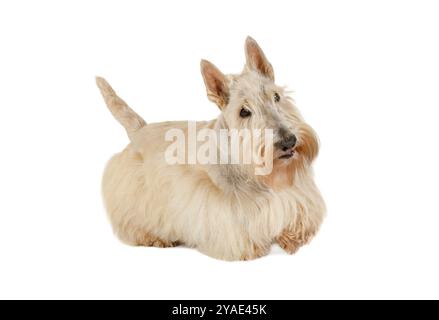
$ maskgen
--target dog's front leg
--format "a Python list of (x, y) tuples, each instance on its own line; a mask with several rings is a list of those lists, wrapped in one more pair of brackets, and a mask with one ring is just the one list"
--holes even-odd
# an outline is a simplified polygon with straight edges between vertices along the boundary
[(306, 213), (302, 211), (296, 217), (282, 232), (276, 239), (276, 241), (280, 246), (283, 249), (290, 254), (294, 254), (302, 245), (308, 244), (317, 232), (319, 228), (323, 218), (323, 214), (313, 213), (308, 212)]
[(302, 246), (309, 243), (313, 236), (315, 235), (316, 231), (298, 231), (294, 228), (286, 228), (276, 240), (280, 247), (290, 254), (294, 254)]

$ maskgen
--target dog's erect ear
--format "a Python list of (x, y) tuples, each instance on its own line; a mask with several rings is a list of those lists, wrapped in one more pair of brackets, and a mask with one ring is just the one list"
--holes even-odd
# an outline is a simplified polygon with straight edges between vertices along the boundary
[(266, 57), (264, 53), (255, 40), (249, 36), (246, 39), (245, 45), (246, 63), (246, 68), (257, 71), (264, 76), (274, 81), (274, 71), (272, 66)]
[(206, 88), (208, 99), (213, 102), (216, 103), (221, 110), (225, 108), (228, 103), (229, 99), (229, 90), (226, 78), (216, 66), (210, 62), (206, 60), (201, 60), (201, 71)]

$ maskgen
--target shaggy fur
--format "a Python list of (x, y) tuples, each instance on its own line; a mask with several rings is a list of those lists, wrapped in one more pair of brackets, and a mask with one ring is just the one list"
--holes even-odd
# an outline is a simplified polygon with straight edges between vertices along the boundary
[[(163, 154), (171, 142), (166, 142), (164, 137), (167, 130), (177, 128), (188, 131), (187, 122), (171, 122), (148, 124), (121, 99), (103, 78), (97, 78), (97, 83), (110, 110), (115, 117), (126, 129), (131, 142), (124, 150), (109, 161), (103, 177), (103, 194), (109, 217), (115, 232), (122, 241), (132, 245), (167, 247), (183, 244), (195, 248), (211, 257), (227, 260), (250, 260), (266, 255), (274, 241), (289, 253), (295, 253), (299, 247), (309, 242), (318, 230), (324, 216), (325, 208), (323, 200), (314, 182), (311, 165), (318, 152), (318, 140), (312, 128), (306, 124), (284, 89), (275, 85), (273, 68), (256, 42), (248, 36), (245, 44), (246, 66), (240, 75), (224, 75), (210, 62), (202, 60), (201, 69), (209, 99), (218, 105), (222, 112), (216, 120), (197, 123), (197, 129), (210, 128), (216, 130), (237, 128), (262, 129), (269, 128), (275, 131), (275, 141), (280, 141), (287, 132), (298, 137), (294, 147), (294, 156), (288, 159), (281, 159), (284, 150), (274, 147), (274, 166), (271, 174), (264, 176), (255, 175), (252, 166), (224, 164), (216, 165), (202, 164), (168, 165)], [(244, 119), (238, 116), (243, 105), (251, 110), (252, 116)], [(275, 93), (279, 94), (280, 100), (272, 100)], [(259, 146), (262, 151), (269, 146)]]

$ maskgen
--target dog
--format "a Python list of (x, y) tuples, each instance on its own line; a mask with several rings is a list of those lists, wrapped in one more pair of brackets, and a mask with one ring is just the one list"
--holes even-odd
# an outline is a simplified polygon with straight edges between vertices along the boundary
[(319, 142), (315, 132), (304, 120), (284, 88), (276, 85), (273, 68), (260, 47), (254, 39), (247, 37), (245, 44), (246, 63), (241, 74), (224, 75), (217, 67), (207, 60), (201, 60), (201, 71), (206, 88), (208, 99), (216, 104), (221, 112), (217, 119), (196, 123), (196, 132), (205, 129), (215, 131), (237, 129), (270, 129), (273, 134), (272, 144), (257, 144), (258, 152), (272, 150), (272, 169), (268, 174), (260, 175), (251, 170), (256, 165), (237, 163), (199, 163), (169, 164), (166, 160), (166, 153), (172, 142), (166, 139), (167, 132), (177, 129), (187, 135), (190, 130), (187, 122), (179, 121), (148, 124), (120, 98), (103, 78), (97, 77), (96, 82), (110, 111), (126, 130), (130, 141), (125, 149), (111, 158), (105, 169), (102, 185), (104, 202), (115, 234), (125, 243), (136, 246), (170, 247), (178, 245), (192, 247), (213, 258), (230, 261), (255, 259), (267, 255), (275, 242), (291, 255), (310, 241), (317, 232), (325, 216), (325, 204), (313, 178), (312, 164), (318, 153)]

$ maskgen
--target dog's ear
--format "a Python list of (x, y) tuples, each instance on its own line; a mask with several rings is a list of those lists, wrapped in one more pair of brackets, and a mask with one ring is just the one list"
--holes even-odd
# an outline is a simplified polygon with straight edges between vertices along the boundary
[(201, 65), (201, 71), (206, 88), (208, 99), (213, 102), (217, 104), (222, 111), (227, 105), (229, 100), (229, 89), (227, 83), (226, 77), (215, 65), (210, 62), (206, 60), (201, 60), (200, 67)]
[(264, 53), (256, 41), (252, 38), (249, 35), (246, 39), (245, 44), (246, 64), (246, 68), (257, 71), (264, 76), (274, 81), (274, 71), (272, 66), (266, 57)]

